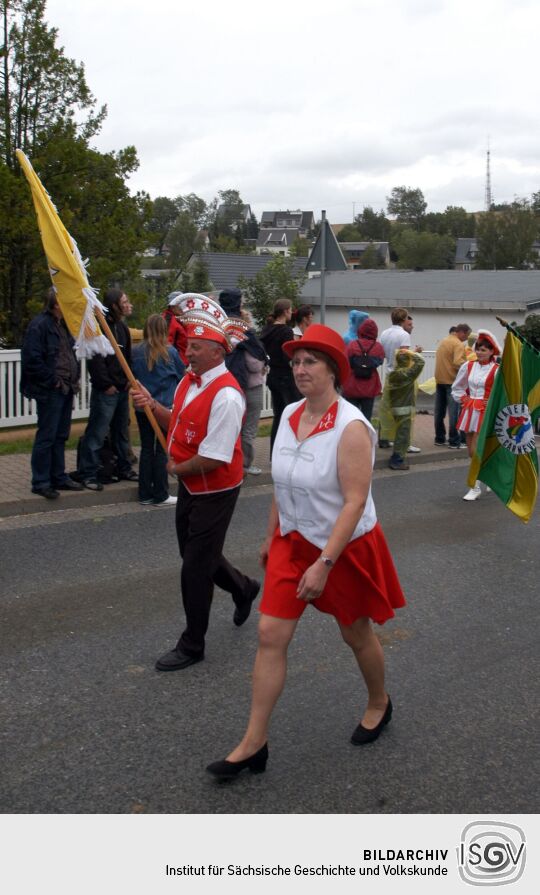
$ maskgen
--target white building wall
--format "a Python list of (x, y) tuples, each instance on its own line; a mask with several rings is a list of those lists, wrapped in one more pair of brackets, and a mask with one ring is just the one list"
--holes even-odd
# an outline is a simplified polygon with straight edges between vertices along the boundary
[[(503, 343), (506, 331), (496, 319), (494, 311), (455, 311), (451, 309), (435, 310), (410, 309), (414, 324), (412, 339), (413, 344), (422, 346), (426, 350), (435, 349), (440, 341), (447, 335), (450, 327), (459, 323), (467, 323), (475, 333), (480, 328), (487, 328)], [(330, 307), (326, 307), (325, 323), (342, 335), (348, 331), (349, 309)], [(358, 308), (367, 312), (377, 324), (380, 332), (391, 325), (390, 309), (374, 310)], [(512, 311), (500, 315), (509, 322), (515, 321), (519, 324), (524, 322), (526, 314)], [(319, 308), (314, 305), (315, 322), (320, 322)]]

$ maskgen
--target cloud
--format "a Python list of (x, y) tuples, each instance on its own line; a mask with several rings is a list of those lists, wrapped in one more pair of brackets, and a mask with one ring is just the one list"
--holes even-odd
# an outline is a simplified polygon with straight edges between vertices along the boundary
[(381, 208), (394, 185), (420, 186), (432, 211), (450, 204), (476, 209), (483, 206), (486, 146), (490, 137), (494, 194), (501, 201), (538, 188), (539, 135), (536, 91), (537, 37), (540, 24), (540, 5), (523, 0), (389, 0), (383, 8), (369, 0), (333, 0), (331, 8), (304, 0), (275, 0), (267, 13), (245, 0), (188, 5), (170, 0), (95, 0), (90, 4), (78, 4), (74, 15), (71, 0), (47, 0), (47, 18), (58, 30), (68, 55), (85, 61), (89, 86), (101, 102), (107, 102), (110, 114), (96, 145), (104, 151), (134, 143), (142, 163), (130, 182), (133, 189), (146, 189), (153, 196), (194, 191), (208, 200), (220, 189), (236, 187), (259, 214), (266, 207), (327, 208), (335, 221), (368, 204)]

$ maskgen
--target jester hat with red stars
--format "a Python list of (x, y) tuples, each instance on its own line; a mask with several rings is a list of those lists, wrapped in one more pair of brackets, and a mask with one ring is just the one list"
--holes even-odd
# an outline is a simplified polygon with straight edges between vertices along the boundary
[(225, 327), (227, 316), (219, 304), (212, 299), (205, 295), (196, 293), (181, 293), (170, 302), (170, 306), (179, 306), (181, 311), (181, 321), (186, 330), (189, 339), (198, 339), (217, 342), (229, 353), (232, 349)]

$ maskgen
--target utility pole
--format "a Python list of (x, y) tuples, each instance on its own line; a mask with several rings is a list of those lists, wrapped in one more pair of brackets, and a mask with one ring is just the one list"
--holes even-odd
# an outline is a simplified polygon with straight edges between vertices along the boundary
[(490, 159), (489, 136), (488, 137), (487, 159), (486, 170), (485, 199), (485, 209), (488, 213), (490, 211), (493, 203), (493, 200), (491, 186)]
[(326, 261), (326, 211), (322, 209), (321, 244), (321, 262), (320, 281), (321, 285), (320, 294), (320, 320), (323, 325), (325, 322), (325, 283)]

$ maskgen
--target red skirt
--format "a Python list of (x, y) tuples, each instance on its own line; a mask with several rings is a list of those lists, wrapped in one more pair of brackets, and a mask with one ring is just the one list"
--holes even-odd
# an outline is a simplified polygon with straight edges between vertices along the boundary
[[(349, 543), (329, 573), (326, 586), (321, 596), (311, 602), (318, 610), (333, 615), (343, 626), (349, 626), (361, 617), (368, 617), (377, 623), (382, 624), (394, 616), (394, 609), (405, 606), (405, 599), (390, 552), (380, 525), (377, 523), (371, 531)], [(259, 608), (260, 612), (269, 616), (286, 619), (298, 619), (309, 604), (297, 597), (298, 583), (308, 567), (315, 562), (321, 552), (320, 548), (312, 544), (295, 530), (283, 537), (278, 528), (272, 541), (268, 558), (263, 595)]]

